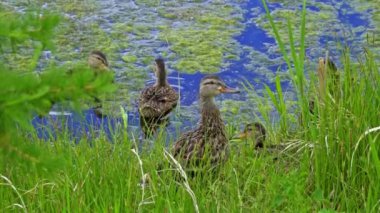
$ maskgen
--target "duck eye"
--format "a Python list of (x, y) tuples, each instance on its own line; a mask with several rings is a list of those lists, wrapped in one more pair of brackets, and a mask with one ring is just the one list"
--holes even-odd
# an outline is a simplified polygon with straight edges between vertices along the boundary
[(96, 57), (97, 60), (98, 58), (98, 60), (103, 62), (103, 61), (100, 57)]
[(211, 81), (207, 81), (209, 82), (204, 83), (204, 85), (208, 85), (215, 84), (215, 82)]
[(102, 63), (106, 65), (108, 65), (108, 63), (102, 58), (98, 56), (96, 56), (94, 57)]

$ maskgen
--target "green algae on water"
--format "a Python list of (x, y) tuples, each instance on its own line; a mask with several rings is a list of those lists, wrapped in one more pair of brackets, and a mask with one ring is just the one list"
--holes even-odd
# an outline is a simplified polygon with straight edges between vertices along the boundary
[(198, 71), (208, 73), (214, 73), (219, 71), (223, 64), (224, 60), (229, 59), (238, 59), (237, 43), (231, 38), (241, 31), (242, 27), (239, 23), (240, 19), (231, 14), (240, 10), (234, 10), (233, 6), (214, 4), (211, 6), (198, 7), (179, 9), (180, 10), (161, 9), (159, 13), (165, 18), (170, 19), (175, 23), (175, 21), (192, 22), (191, 24), (184, 24), (184, 26), (174, 28), (168, 27), (160, 33), (160, 39), (167, 42), (171, 51), (174, 53), (177, 59), (173, 66), (180, 72), (193, 73)]

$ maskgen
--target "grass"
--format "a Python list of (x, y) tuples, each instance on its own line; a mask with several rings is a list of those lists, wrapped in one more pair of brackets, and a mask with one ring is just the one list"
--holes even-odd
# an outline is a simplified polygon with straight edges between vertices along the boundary
[[(43, 149), (48, 149), (51, 154), (60, 153), (65, 153), (66, 159), (69, 162), (54, 175), (36, 172), (32, 170), (21, 170), (16, 167), (6, 169), (2, 174), (11, 180), (15, 188), (5, 185), (1, 186), (2, 209), (16, 208), (23, 207), (28, 211), (35, 211), (42, 210), (49, 212), (58, 209), (69, 211), (75, 211), (80, 209), (84, 211), (124, 211), (128, 209), (162, 212), (193, 211), (195, 205), (199, 207), (199, 212), (212, 211), (227, 211), (231, 210), (240, 211), (274, 209), (280, 210), (284, 207), (291, 209), (298, 209), (305, 204), (299, 201), (304, 200), (311, 204), (311, 200), (304, 195), (303, 188), (307, 183), (307, 173), (300, 170), (302, 166), (298, 160), (294, 160), (291, 156), (282, 155), (274, 162), (274, 155), (256, 154), (248, 147), (233, 147), (234, 152), (240, 152), (240, 155), (233, 154), (220, 173), (215, 177), (206, 174), (205, 177), (197, 177), (186, 182), (178, 182), (172, 177), (180, 171), (171, 172), (165, 156), (163, 143), (157, 142), (151, 150), (136, 152), (132, 141), (122, 141), (112, 144), (104, 140), (93, 142), (91, 148), (86, 141), (82, 141), (77, 145), (73, 145), (64, 141), (58, 141), (53, 144), (42, 142), (35, 145)], [(140, 186), (142, 177), (145, 173), (149, 174), (148, 185), (145, 189)], [(163, 170), (158, 176), (157, 171), (160, 164), (164, 164)], [(14, 193), (16, 188), (19, 193)], [(293, 202), (296, 198), (299, 202)], [(192, 190), (195, 195), (190, 194)]]
[[(60, 160), (48, 167), (31, 162), (14, 164), (3, 160), (0, 172), (0, 209), (4, 211), (45, 212), (75, 212), (79, 211), (114, 212), (136, 211), (141, 212), (326, 212), (378, 212), (380, 208), (380, 146), (379, 142), (380, 92), (380, 70), (375, 60), (376, 56), (367, 49), (356, 61), (352, 61), (348, 49), (343, 49), (340, 64), (339, 96), (328, 95), (321, 99), (315, 86), (306, 85), (318, 85), (315, 71), (311, 71), (310, 84), (305, 77), (304, 72), (305, 42), (307, 35), (304, 29), (306, 19), (305, 0), (304, 2), (300, 39), (292, 34), (291, 22), (289, 21), (290, 48), (285, 47), (281, 37), (275, 33), (281, 51), (289, 67), (292, 80), (297, 92), (297, 111), (292, 113), (286, 105), (280, 82), (276, 80), (276, 91), (267, 88), (266, 98), (272, 102), (281, 118), (279, 123), (272, 124), (268, 118), (272, 112), (261, 103), (259, 109), (269, 130), (268, 143), (287, 143), (287, 149), (273, 152), (266, 150), (255, 152), (249, 144), (231, 142), (231, 149), (228, 161), (215, 173), (208, 173), (191, 178), (178, 179), (178, 175), (185, 176), (179, 166), (169, 166), (176, 163), (166, 151), (165, 136), (157, 138), (152, 147), (142, 147), (139, 151), (135, 136), (126, 134), (116, 135), (114, 143), (109, 143), (103, 135), (94, 141), (81, 140), (77, 145), (68, 139), (68, 132), (61, 133), (54, 142), (41, 141), (34, 135), (24, 138), (25, 141), (33, 141), (29, 148), (45, 150), (49, 155), (61, 156)], [(309, 113), (308, 102), (311, 98), (317, 102), (314, 115)], [(276, 23), (266, 11), (275, 32)], [(254, 92), (252, 85), (247, 87), (247, 92)], [(301, 115), (299, 123), (290, 123)], [(300, 40), (299, 49), (294, 41)], [(128, 126), (124, 116), (124, 127)]]

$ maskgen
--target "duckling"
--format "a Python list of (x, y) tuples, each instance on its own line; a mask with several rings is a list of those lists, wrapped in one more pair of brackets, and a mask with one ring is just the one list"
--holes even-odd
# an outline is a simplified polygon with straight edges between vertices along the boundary
[[(255, 123), (250, 123), (246, 125), (243, 132), (239, 134), (236, 138), (243, 140), (245, 140), (248, 142), (253, 142), (253, 146), (255, 150), (260, 151), (264, 151), (268, 153), (276, 154), (276, 155), (285, 150), (289, 145), (289, 143), (285, 143), (271, 144), (265, 143), (267, 134), (267, 132), (263, 124), (262, 124), (258, 122), (253, 122)], [(279, 156), (275, 156), (273, 160), (277, 160)]]
[[(90, 53), (88, 57), (88, 66), (95, 71), (96, 75), (97, 74), (104, 71), (109, 70), (108, 65), (109, 67), (109, 64), (105, 54), (100, 51), (96, 50), (95, 50), (91, 52)], [(98, 97), (94, 97), (95, 103), (96, 101), (96, 106), (94, 107), (94, 111), (97, 117), (101, 117), (103, 116), (101, 112), (101, 101)], [(39, 114), (38, 117), (41, 118), (45, 117), (51, 110), (56, 102), (56, 100), (49, 100), (49, 105), (48, 109), (44, 111), (44, 113)], [(73, 70), (68, 70), (66, 75), (72, 75)]]
[[(98, 74), (109, 70), (109, 64), (106, 55), (102, 52), (98, 50), (93, 50), (89, 55), (88, 59), (88, 63), (89, 67), (95, 71), (95, 74)], [(102, 106), (101, 101), (99, 98), (95, 97), (94, 98), (96, 105), (93, 109), (95, 114), (98, 118), (104, 117), (103, 113), (102, 112)]]
[(145, 138), (150, 136), (155, 133), (158, 128), (161, 124), (168, 123), (168, 116), (171, 111), (176, 107), (178, 102), (179, 96), (175, 90), (171, 87), (167, 81), (166, 76), (165, 64), (163, 59), (157, 58), (155, 61), (155, 67), (154, 71), (157, 78), (156, 83), (152, 86), (146, 88), (141, 92), (139, 100), (139, 104), (140, 124), (142, 130)]
[(200, 85), (200, 96), (201, 118), (199, 126), (192, 131), (183, 134), (174, 145), (172, 149), (173, 156), (179, 160), (185, 167), (191, 165), (199, 165), (204, 160), (214, 166), (226, 160), (227, 158), (229, 149), (228, 144), (228, 139), (226, 135), (224, 123), (220, 115), (220, 111), (214, 102), (214, 97), (222, 93), (239, 93), (239, 91), (227, 87), (226, 84), (217, 76), (212, 75), (202, 78)]
[(109, 64), (106, 55), (100, 51), (96, 50), (95, 50), (91, 52), (88, 58), (88, 65), (93, 69), (98, 72), (106, 71), (109, 70)]
[(264, 126), (260, 123), (256, 122), (254, 123), (250, 123), (245, 126), (244, 131), (237, 136), (237, 138), (242, 139), (248, 140), (252, 140), (253, 143), (254, 141), (254, 147), (257, 148), (263, 148), (264, 146), (264, 142), (266, 139), (266, 130)]

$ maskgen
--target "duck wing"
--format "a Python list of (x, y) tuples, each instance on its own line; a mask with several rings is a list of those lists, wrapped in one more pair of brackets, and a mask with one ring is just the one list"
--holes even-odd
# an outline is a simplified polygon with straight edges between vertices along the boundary
[(204, 163), (208, 164), (209, 162), (213, 166), (225, 161), (229, 153), (228, 141), (224, 134), (208, 134), (203, 131), (200, 126), (196, 130), (183, 134), (174, 145), (172, 150), (173, 156), (179, 160), (184, 166), (191, 165), (198, 165)]
[(197, 130), (187, 132), (182, 135), (177, 141), (174, 145), (172, 150), (173, 156), (179, 160), (179, 161), (185, 165), (192, 161), (196, 162), (197, 160), (202, 158), (204, 153), (205, 147), (205, 141), (203, 137), (200, 129), (195, 129)]
[(139, 102), (139, 111), (141, 116), (144, 117), (154, 118), (159, 117), (164, 117), (167, 115), (176, 107), (179, 97), (175, 90), (168, 86), (169, 87), (150, 87), (142, 91)]

